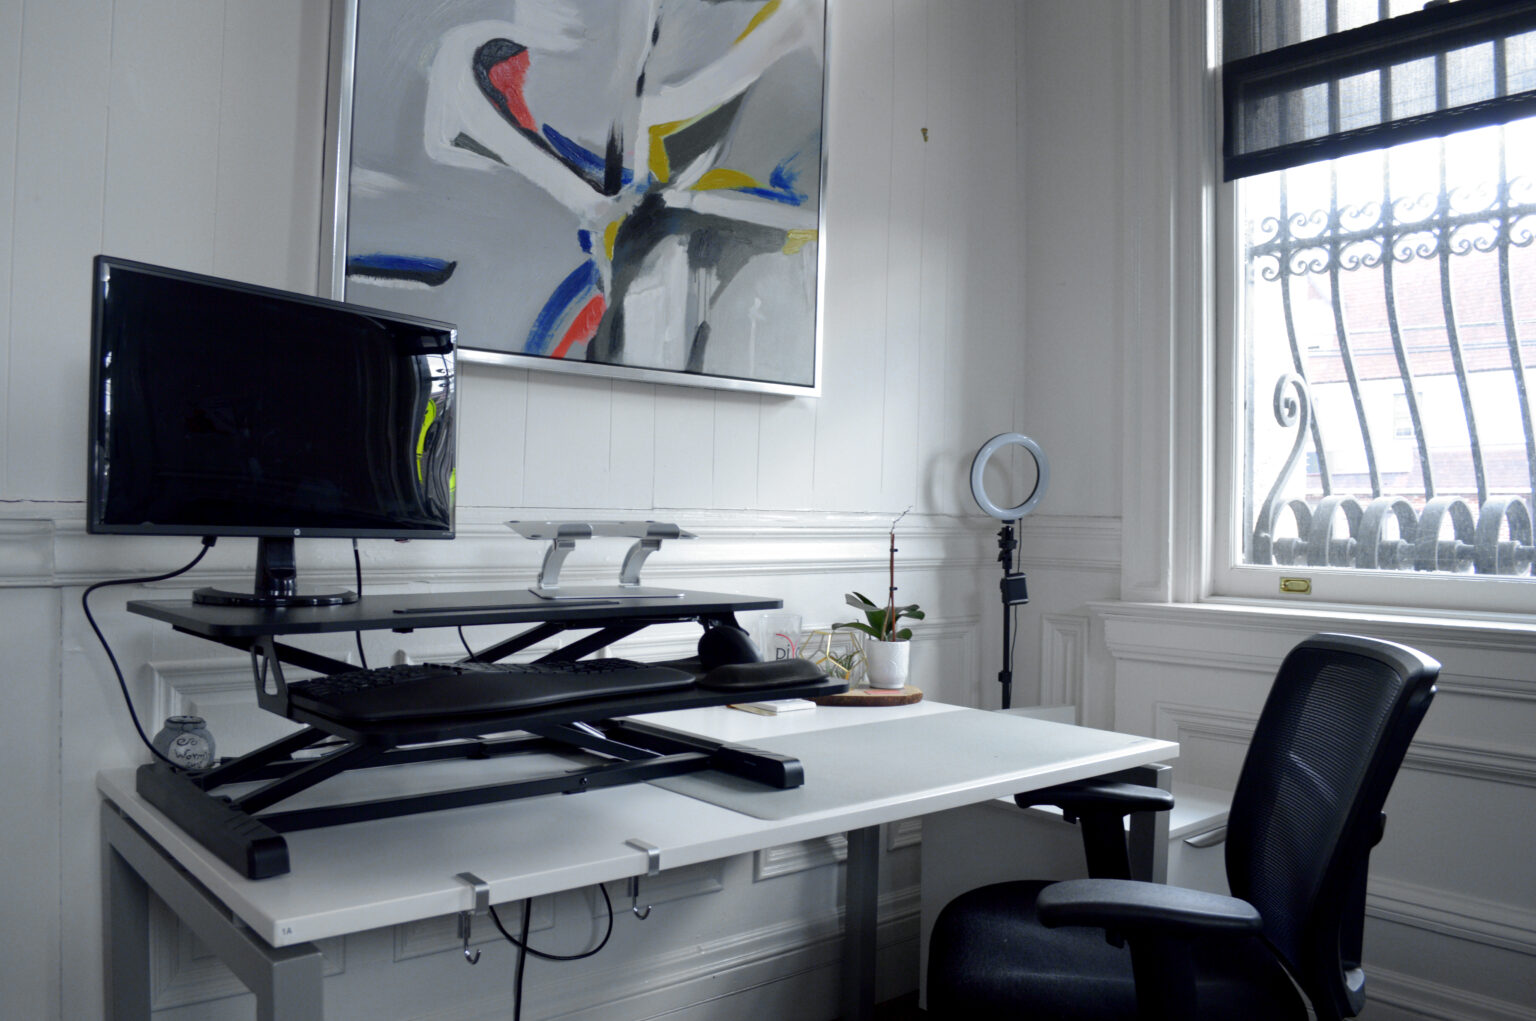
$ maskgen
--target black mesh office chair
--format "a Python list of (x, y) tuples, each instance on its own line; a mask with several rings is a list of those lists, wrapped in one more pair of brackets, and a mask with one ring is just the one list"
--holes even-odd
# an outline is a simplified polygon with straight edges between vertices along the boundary
[(1118, 878), (995, 884), (968, 892), (945, 906), (929, 940), (928, 1011), (939, 1018), (1067, 1018), (1076, 1019), (1177, 1018), (1306, 1019), (1308, 1002), (1321, 1021), (1355, 1016), (1365, 1003), (1360, 955), (1369, 851), (1383, 836), (1385, 798), (1433, 694), (1440, 664), (1410, 648), (1365, 638), (1324, 633), (1303, 641), (1283, 661), (1254, 732), (1230, 809), (1225, 856), (1231, 897)]

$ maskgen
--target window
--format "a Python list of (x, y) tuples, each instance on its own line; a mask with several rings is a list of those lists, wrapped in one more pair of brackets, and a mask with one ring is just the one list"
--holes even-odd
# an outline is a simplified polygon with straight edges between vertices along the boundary
[[(1529, 610), (1533, 589), (1509, 586), (1533, 580), (1532, 514), (1536, 501), (1536, 441), (1531, 390), (1536, 374), (1536, 5), (1489, 0), (1460, 0), (1419, 11), (1377, 0), (1228, 0), (1223, 5), (1226, 176), (1232, 179), (1233, 281), (1230, 326), (1235, 342), (1232, 528), (1227, 591), (1271, 595), (1275, 572), (1334, 578), (1320, 595), (1430, 604)], [(1460, 581), (1455, 592), (1437, 581), (1411, 595), (1402, 582), (1429, 578)], [(1506, 583), (1469, 601), (1468, 579)], [(1382, 571), (1396, 572), (1390, 589), (1383, 588)]]
[[(1413, 439), (1418, 435), (1414, 418), (1405, 392), (1393, 394), (1393, 436), (1397, 439)], [(1416, 391), (1416, 407), (1424, 405), (1425, 400), (1423, 391)], [(1472, 410), (1464, 407), (1462, 412), (1470, 418)]]

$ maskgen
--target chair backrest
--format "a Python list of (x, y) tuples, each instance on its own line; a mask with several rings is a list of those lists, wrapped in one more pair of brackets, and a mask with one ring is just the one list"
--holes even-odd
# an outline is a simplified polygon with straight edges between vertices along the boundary
[(1348, 635), (1320, 634), (1303, 641), (1283, 661), (1259, 720), (1233, 796), (1225, 858), (1232, 894), (1252, 903), (1263, 916), (1265, 936), (1310, 999), (1319, 1018), (1355, 1016), (1364, 1004), (1364, 977), (1358, 966), (1368, 852), (1381, 839), (1384, 801), (1412, 738), (1433, 697), (1440, 664), (1425, 655), (1401, 645)]

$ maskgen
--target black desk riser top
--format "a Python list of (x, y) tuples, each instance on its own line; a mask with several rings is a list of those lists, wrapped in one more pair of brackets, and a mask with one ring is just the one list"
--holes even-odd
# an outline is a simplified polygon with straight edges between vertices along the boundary
[(188, 600), (138, 600), (127, 603), (128, 611), (159, 620), (186, 632), (214, 639), (474, 625), (558, 622), (596, 627), (612, 621), (624, 620), (647, 624), (727, 615), (740, 611), (781, 608), (782, 600), (775, 598), (687, 591), (680, 598), (598, 599), (587, 601), (554, 601), (520, 590), (364, 595), (353, 603), (324, 607), (298, 607), (282, 609), (194, 604)]

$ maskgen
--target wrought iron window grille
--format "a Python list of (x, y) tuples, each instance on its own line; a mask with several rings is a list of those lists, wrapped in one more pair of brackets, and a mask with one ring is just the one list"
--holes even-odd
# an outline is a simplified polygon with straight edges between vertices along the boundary
[[(1536, 186), (1531, 177), (1507, 172), (1505, 128), (1493, 128), (1499, 137), (1491, 187), (1470, 190), (1447, 183), (1446, 149), (1455, 139), (1420, 144), (1440, 153), (1438, 192), (1394, 196), (1388, 158), (1382, 157), (1380, 196), (1364, 202), (1341, 202), (1337, 165), (1331, 166), (1327, 206), (1292, 211), (1282, 185), (1276, 212), (1259, 221), (1245, 248), (1249, 277), (1277, 285), (1292, 367), (1273, 384), (1273, 421), (1294, 433), (1290, 451), (1263, 500), (1255, 501), (1261, 480), (1253, 478), (1254, 434), (1261, 412), (1252, 409), (1247, 437), (1248, 563), (1529, 577), (1534, 575), (1531, 510), (1536, 492), (1536, 443), (1528, 378), (1536, 363), (1536, 296), (1530, 283), (1536, 263), (1514, 257), (1536, 241)], [(1383, 446), (1403, 442), (1369, 409), (1365, 382), (1391, 380), (1394, 399), (1405, 404), (1414, 449), (1408, 471), (1384, 471)], [(1420, 381), (1435, 375), (1454, 377), (1465, 428), (1465, 451), (1430, 447), (1426, 417), (1454, 414), (1451, 400), (1427, 409)], [(1321, 338), (1298, 325), (1295, 290), (1306, 285), (1327, 293), (1332, 317)], [(1486, 390), (1474, 403), (1472, 376), (1488, 371), (1509, 374), (1508, 397), (1519, 407), (1490, 409)], [(1347, 384), (1352, 410), (1327, 415), (1314, 396), (1316, 375)], [(1497, 447), (1498, 464), (1489, 463), (1489, 437), (1479, 434), (1479, 417), (1518, 423)], [(1481, 301), (1467, 301), (1463, 273), (1477, 255), (1497, 266), (1481, 280)], [(1328, 457), (1345, 446), (1364, 470), (1342, 484)], [(1405, 269), (1414, 263), (1438, 268), (1439, 295), (1419, 271), (1405, 288)], [(1437, 302), (1442, 323), (1404, 322), (1406, 302), (1413, 302), (1415, 318)], [(1473, 320), (1457, 314), (1457, 300), (1499, 313)], [(1305, 471), (1305, 496), (1297, 495), (1297, 470)], [(1369, 300), (1349, 303), (1369, 289)]]

